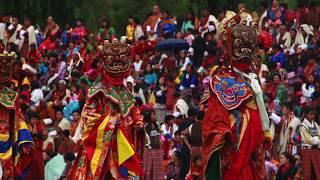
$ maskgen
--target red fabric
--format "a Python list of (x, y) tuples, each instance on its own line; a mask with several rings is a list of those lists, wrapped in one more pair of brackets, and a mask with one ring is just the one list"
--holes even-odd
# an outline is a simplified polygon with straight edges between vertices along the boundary
[[(261, 150), (263, 139), (263, 134), (259, 111), (255, 110), (249, 109), (250, 115), (250, 120), (247, 127), (240, 146), (237, 153), (230, 153), (228, 159), (230, 158), (230, 163), (227, 169), (224, 173), (223, 178), (224, 180), (245, 179), (243, 180), (260, 179), (264, 179), (264, 161), (261, 154)], [(252, 162), (252, 157), (256, 157), (255, 163), (253, 160)]]
[(27, 62), (28, 64), (33, 65), (36, 63), (40, 63), (41, 61), (41, 53), (37, 50), (33, 50), (35, 51), (31, 51), (28, 53)]
[(265, 31), (261, 31), (258, 37), (258, 43), (261, 44), (262, 44), (263, 49), (267, 50), (270, 49), (270, 48), (272, 44), (272, 37), (270, 33)]
[[(231, 131), (228, 111), (224, 108), (215, 95), (211, 95), (208, 101), (208, 110), (202, 123), (203, 131), (204, 142), (203, 143), (203, 163), (205, 168), (203, 169), (206, 169), (208, 162), (213, 151), (215, 151), (224, 143), (224, 139), (228, 136), (230, 137)], [(215, 113), (218, 112), (220, 113)]]
[[(204, 143), (203, 148), (203, 153), (204, 169), (206, 169), (209, 160), (212, 153), (220, 148), (221, 160), (221, 168), (224, 180), (243, 179), (263, 179), (265, 174), (264, 169), (264, 164), (262, 148), (263, 134), (259, 111), (258, 110), (248, 109), (250, 115), (250, 119), (244, 135), (241, 142), (238, 152), (233, 151), (233, 147), (234, 137), (230, 135), (235, 133), (235, 126), (232, 130), (230, 127), (229, 113), (222, 105), (215, 96), (211, 96), (208, 102), (208, 109), (204, 121), (202, 122), (203, 128)], [(239, 107), (241, 112), (245, 112), (246, 106), (243, 104)], [(253, 162), (252, 157), (258, 158)]]

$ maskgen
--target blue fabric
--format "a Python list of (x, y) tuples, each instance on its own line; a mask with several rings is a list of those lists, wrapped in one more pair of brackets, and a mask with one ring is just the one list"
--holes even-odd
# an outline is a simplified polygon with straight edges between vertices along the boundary
[(197, 76), (193, 74), (190, 74), (189, 78), (187, 80), (186, 75), (187, 74), (184, 74), (181, 81), (181, 85), (185, 88), (190, 88), (190, 87), (192, 84), (196, 86), (197, 86)]
[(129, 174), (128, 173), (128, 169), (122, 166), (120, 166), (120, 171), (123, 177), (126, 178), (127, 178)]
[(41, 63), (39, 67), (39, 74), (42, 76), (46, 74), (47, 74), (48, 70), (48, 67), (43, 63)]
[(277, 63), (279, 62), (283, 68), (285, 66), (287, 61), (287, 57), (282, 50), (281, 52), (271, 57), (271, 62)]
[(166, 34), (168, 38), (173, 38), (175, 36), (176, 26), (174, 23), (167, 24), (163, 24), (163, 23), (161, 20), (158, 24), (156, 32), (158, 36), (161, 36), (162, 34)]
[(148, 85), (152, 85), (156, 84), (157, 80), (157, 75), (154, 73), (149, 73), (144, 76), (144, 80)]
[[(277, 11), (273, 11), (270, 7), (267, 11), (267, 18), (272, 20), (273, 21), (277, 20), (276, 19), (276, 15)], [(286, 15), (284, 11), (281, 13), (280, 19), (282, 23), (284, 23), (286, 19)]]
[(64, 113), (64, 117), (70, 121), (71, 121), (72, 114), (75, 110), (76, 111), (80, 109), (80, 106), (79, 101), (72, 101), (64, 107), (63, 112)]
[(31, 141), (33, 140), (30, 132), (28, 129), (22, 129), (18, 131), (18, 143), (24, 141)]
[(43, 36), (39, 33), (37, 34), (36, 35), (36, 40), (38, 48), (43, 41), (45, 39), (44, 36)]
[(67, 46), (68, 44), (68, 33), (66, 30), (62, 32), (61, 37), (62, 38), (60, 38), (62, 43), (63, 43), (64, 46)]
[(0, 153), (4, 153), (8, 151), (10, 148), (12, 144), (10, 140), (9, 140), (5, 142), (4, 141), (0, 141)]

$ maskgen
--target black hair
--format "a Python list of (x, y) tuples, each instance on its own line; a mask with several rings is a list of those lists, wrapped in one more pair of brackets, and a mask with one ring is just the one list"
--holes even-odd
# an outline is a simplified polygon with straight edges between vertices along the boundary
[(32, 80), (31, 85), (32, 90), (37, 89), (41, 88), (40, 87), (40, 83), (37, 81), (33, 81)]
[(70, 135), (70, 131), (68, 130), (63, 130), (62, 133), (65, 137), (69, 137)]
[(177, 159), (180, 160), (181, 160), (182, 156), (182, 153), (178, 151), (176, 151), (174, 152)]
[(34, 118), (39, 119), (40, 118), (38, 113), (34, 111), (31, 111), (30, 114), (30, 118)]
[(197, 115), (197, 120), (202, 121), (203, 120), (205, 116), (205, 112), (203, 111), (199, 111)]
[(306, 106), (303, 110), (305, 117), (308, 113), (313, 112), (314, 112), (314, 108), (310, 106)]
[(141, 98), (139, 97), (135, 97), (136, 104), (139, 106), (142, 106), (143, 104), (143, 102)]
[(286, 107), (290, 110), (292, 111), (293, 109), (293, 104), (295, 103), (289, 102), (284, 102), (282, 105)]
[(66, 161), (71, 161), (75, 160), (75, 155), (71, 152), (66, 153), (64, 156), (63, 156)]
[(295, 161), (294, 163), (294, 159), (293, 156), (286, 152), (282, 152), (281, 155), (285, 156), (286, 160), (287, 158), (289, 162), (291, 165), (294, 165)]
[(197, 155), (193, 157), (193, 162), (196, 163), (196, 161), (201, 160), (202, 160), (202, 157), (198, 155)]
[(189, 108), (188, 111), (188, 116), (191, 117), (196, 116), (197, 112), (195, 108)]
[(71, 113), (73, 114), (74, 113), (78, 113), (80, 116), (81, 112), (78, 110), (76, 110)]
[(266, 1), (262, 1), (261, 3), (260, 1), (260, 6), (261, 6), (266, 9), (268, 8), (268, 3)]
[(170, 120), (176, 118), (172, 115), (166, 115), (165, 118), (165, 123), (168, 123)]

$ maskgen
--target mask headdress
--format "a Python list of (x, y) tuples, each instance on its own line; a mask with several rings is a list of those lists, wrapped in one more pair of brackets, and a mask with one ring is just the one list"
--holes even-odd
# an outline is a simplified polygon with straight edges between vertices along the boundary
[(112, 43), (104, 43), (103, 47), (101, 51), (101, 59), (100, 61), (104, 72), (108, 73), (109, 74), (117, 74), (124, 73), (128, 72), (128, 71), (130, 67), (130, 62), (128, 58), (130, 54), (130, 49), (127, 45), (122, 43), (117, 40), (113, 40)]
[(8, 81), (10, 81), (12, 77), (13, 67), (12, 67), (14, 62), (16, 58), (16, 56), (15, 52), (7, 53), (9, 52), (4, 51), (4, 52), (0, 54), (0, 83), (10, 82)]
[(246, 62), (250, 61), (254, 59), (254, 53), (257, 43), (257, 24), (258, 18), (257, 13), (252, 13), (244, 9), (243, 9), (237, 14), (231, 11), (227, 11), (226, 16), (222, 21), (219, 28), (220, 30), (220, 39), (221, 45), (225, 55), (228, 59), (231, 64), (237, 61), (241, 61)]

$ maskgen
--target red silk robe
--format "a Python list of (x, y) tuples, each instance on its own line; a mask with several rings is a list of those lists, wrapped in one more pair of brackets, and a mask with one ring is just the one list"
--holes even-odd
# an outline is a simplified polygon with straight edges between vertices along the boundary
[[(205, 118), (202, 123), (203, 125), (203, 134), (204, 140), (203, 155), (205, 171), (208, 172), (210, 168), (209, 165), (213, 154), (219, 152), (220, 166), (219, 170), (222, 180), (229, 180), (242, 179), (246, 180), (257, 179), (264, 179), (265, 174), (262, 144), (264, 138), (259, 111), (255, 102), (252, 97), (252, 90), (244, 83), (246, 81), (233, 72), (223, 69), (221, 71), (213, 75), (211, 82), (209, 99), (207, 99), (208, 107)], [(240, 113), (241, 121), (239, 128), (238, 137), (237, 135), (236, 117), (233, 113), (235, 109)], [(235, 98), (227, 98), (232, 97), (235, 93), (238, 99), (236, 101), (232, 102)], [(207, 177), (207, 179), (217, 178), (215, 177)], [(235, 147), (236, 143), (239, 146)]]
[(144, 122), (140, 112), (139, 108), (134, 105), (134, 98), (124, 86), (113, 86), (110, 84), (99, 84), (89, 89), (87, 101), (83, 109), (80, 125), (82, 130), (82, 135), (81, 146), (75, 162), (68, 175), (67, 179), (89, 180), (94, 179), (105, 179), (106, 176), (118, 179), (124, 179), (126, 178), (122, 170), (125, 169), (137, 175), (141, 174), (143, 172), (140, 166), (140, 162), (136, 153), (124, 162), (120, 163), (119, 152), (118, 135), (121, 130), (123, 136), (133, 149), (133, 142), (134, 138), (131, 132), (134, 126)]

